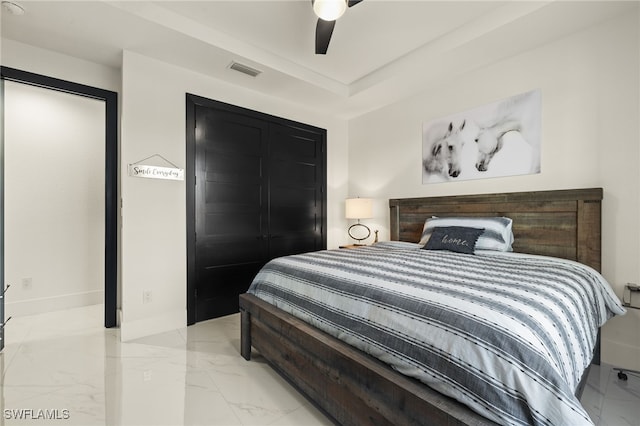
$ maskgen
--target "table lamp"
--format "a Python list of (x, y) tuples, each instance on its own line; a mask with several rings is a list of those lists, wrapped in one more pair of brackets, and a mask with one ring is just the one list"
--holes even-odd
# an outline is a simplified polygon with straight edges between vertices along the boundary
[[(360, 219), (368, 219), (373, 217), (372, 199), (364, 198), (350, 198), (346, 200), (346, 219), (356, 219), (358, 222), (352, 225), (348, 228), (348, 233), (350, 237), (358, 242), (356, 245), (363, 245), (360, 243), (371, 235), (370, 229), (365, 225), (360, 223)], [(363, 238), (362, 235), (366, 235)]]

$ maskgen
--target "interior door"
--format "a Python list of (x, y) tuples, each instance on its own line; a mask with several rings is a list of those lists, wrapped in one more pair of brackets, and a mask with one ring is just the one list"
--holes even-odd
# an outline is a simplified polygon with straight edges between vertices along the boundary
[(319, 128), (190, 94), (186, 94), (186, 149), (187, 255), (187, 324), (238, 312), (238, 296), (246, 291), (259, 269), (273, 257), (326, 249), (326, 130)]
[(269, 175), (269, 257), (273, 258), (286, 255), (320, 250), (326, 247), (323, 229), (324, 207), (325, 166), (324, 135), (316, 131), (272, 122), (270, 128), (268, 165)]
[(268, 250), (268, 234), (266, 165), (268, 126), (266, 122), (248, 116), (197, 106), (196, 110), (195, 203), (195, 269), (196, 322), (238, 311), (238, 295), (246, 291), (252, 279), (265, 262)]

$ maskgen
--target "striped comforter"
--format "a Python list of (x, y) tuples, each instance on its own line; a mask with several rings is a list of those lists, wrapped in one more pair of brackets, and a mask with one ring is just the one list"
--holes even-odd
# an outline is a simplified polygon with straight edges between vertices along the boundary
[(403, 374), (416, 378), (433, 388), (462, 402), (483, 416), (502, 424), (578, 425), (593, 423), (573, 393), (591, 360), (598, 327), (611, 317), (625, 312), (609, 285), (596, 271), (578, 263), (541, 256), (518, 255), (513, 253), (469, 255), (440, 251), (421, 250), (418, 244), (389, 242), (351, 250), (331, 250), (279, 258), (268, 263), (256, 277), (248, 292), (385, 362)]

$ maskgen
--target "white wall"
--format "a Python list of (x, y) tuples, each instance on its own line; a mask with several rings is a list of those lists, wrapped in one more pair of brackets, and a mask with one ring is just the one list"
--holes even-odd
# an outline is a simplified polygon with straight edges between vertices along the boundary
[[(439, 88), (420, 93), (411, 98), (355, 119), (349, 123), (349, 193), (377, 199), (377, 228), (381, 229), (381, 238), (388, 238), (388, 198), (598, 187), (604, 187), (603, 218), (603, 273), (620, 296), (625, 282), (640, 282), (640, 248), (638, 242), (640, 226), (639, 126), (639, 16), (631, 14), (617, 19), (445, 82)], [(422, 123), (537, 88), (542, 90), (542, 174), (426, 185), (421, 184), (421, 133)], [(603, 356), (605, 362), (640, 369), (640, 311), (631, 309), (626, 316), (613, 319), (603, 330)]]
[[(320, 127), (327, 129), (328, 199), (328, 245), (333, 248), (342, 243), (342, 202), (346, 195), (347, 176), (346, 171), (346, 123), (308, 111), (301, 107), (214, 79), (125, 50), (123, 58), (122, 96), (121, 178), (123, 207), (122, 250), (122, 313), (121, 336), (125, 340), (181, 327), (186, 324), (186, 196), (184, 181), (167, 181), (127, 177), (126, 165), (158, 153), (180, 167), (185, 168), (186, 139), (185, 121), (186, 111), (185, 94), (190, 93)], [(152, 303), (143, 303), (143, 291), (152, 291)]]
[(4, 118), (5, 130), (5, 282), (12, 285), (6, 295), (6, 316), (26, 315), (100, 303), (104, 300), (104, 171), (105, 103), (101, 101), (18, 83), (6, 81), (4, 90), (5, 114)]

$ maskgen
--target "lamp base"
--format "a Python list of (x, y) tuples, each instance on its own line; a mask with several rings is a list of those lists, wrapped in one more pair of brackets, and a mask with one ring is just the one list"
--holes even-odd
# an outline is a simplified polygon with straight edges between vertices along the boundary
[[(354, 245), (364, 245), (362, 244), (358, 244), (362, 241), (368, 239), (371, 235), (370, 227), (369, 229), (367, 226), (360, 223), (356, 223), (356, 224), (351, 225), (348, 230), (348, 235), (353, 239), (359, 242), (359, 243)], [(354, 236), (352, 232), (355, 227), (363, 227), (366, 232), (366, 236), (360, 238), (356, 236)]]

